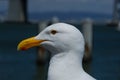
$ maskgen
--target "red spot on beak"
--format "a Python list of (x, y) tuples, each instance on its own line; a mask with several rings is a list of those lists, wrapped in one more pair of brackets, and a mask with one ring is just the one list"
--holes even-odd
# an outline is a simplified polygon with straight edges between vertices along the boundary
[(22, 50), (28, 50), (24, 47), (22, 48), (20, 49)]

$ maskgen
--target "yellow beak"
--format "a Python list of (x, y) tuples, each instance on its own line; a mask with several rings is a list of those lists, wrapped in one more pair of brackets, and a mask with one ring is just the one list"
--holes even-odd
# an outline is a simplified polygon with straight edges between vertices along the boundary
[(22, 41), (18, 44), (17, 50), (26, 50), (32, 47), (39, 46), (40, 44), (41, 43), (47, 40), (38, 40), (34, 38), (36, 37), (31, 37), (33, 38), (29, 38)]

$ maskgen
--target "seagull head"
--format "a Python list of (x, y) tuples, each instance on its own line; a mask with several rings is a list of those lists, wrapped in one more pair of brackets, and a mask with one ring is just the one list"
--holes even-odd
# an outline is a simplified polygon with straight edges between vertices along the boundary
[(52, 53), (57, 53), (69, 51), (72, 49), (73, 50), (84, 50), (84, 39), (80, 31), (75, 27), (69, 24), (63, 23), (58, 23), (51, 25), (46, 28), (36, 36), (34, 37), (29, 38), (24, 40), (20, 42), (18, 46), (18, 50), (26, 50), (33, 47), (38, 46), (40, 46), (44, 48)]

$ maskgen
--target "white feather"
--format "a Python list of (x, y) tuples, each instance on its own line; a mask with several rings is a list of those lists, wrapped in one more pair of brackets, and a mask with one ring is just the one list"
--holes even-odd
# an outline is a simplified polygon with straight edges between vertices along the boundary
[[(83, 70), (82, 65), (82, 61), (84, 53), (84, 39), (81, 33), (78, 29), (71, 25), (64, 23), (58, 23), (54, 24), (50, 26), (49, 26), (44, 30), (37, 36), (34, 38), (39, 39), (44, 39), (49, 41), (46, 41), (41, 44), (39, 44), (51, 52), (52, 56), (52, 57), (49, 64), (48, 76), (48, 80), (95, 80), (94, 78), (89, 75)], [(51, 30), (55, 30), (58, 32), (55, 34), (51, 34)]]

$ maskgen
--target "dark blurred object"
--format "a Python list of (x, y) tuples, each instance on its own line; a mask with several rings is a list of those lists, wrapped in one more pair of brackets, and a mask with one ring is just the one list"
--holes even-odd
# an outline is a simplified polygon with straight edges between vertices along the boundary
[(28, 22), (27, 11), (27, 0), (9, 0), (8, 14), (6, 22)]

